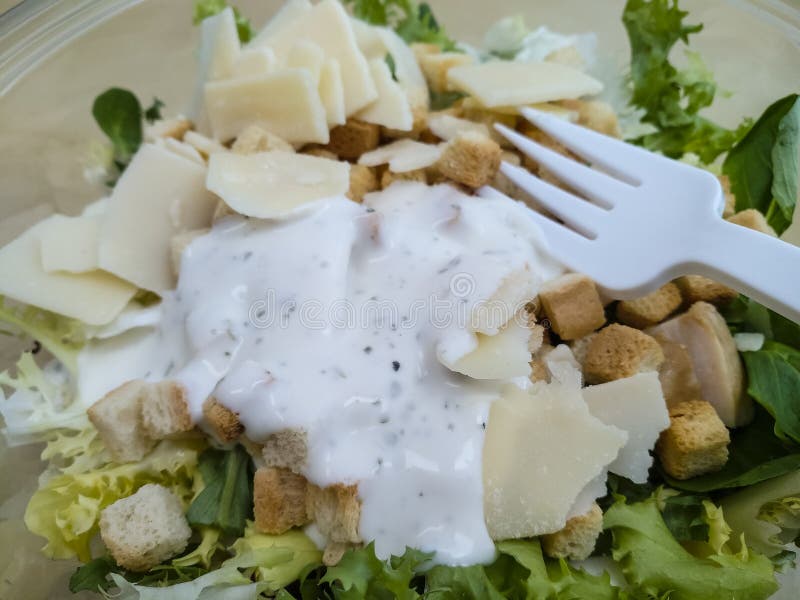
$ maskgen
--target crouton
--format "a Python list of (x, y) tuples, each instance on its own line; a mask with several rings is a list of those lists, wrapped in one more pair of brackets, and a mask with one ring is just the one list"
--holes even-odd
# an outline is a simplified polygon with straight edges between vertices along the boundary
[(186, 389), (180, 384), (174, 381), (163, 381), (155, 383), (148, 383), (143, 387), (140, 407), (142, 424), (148, 436), (157, 441), (192, 429), (193, 425), (186, 396)]
[(587, 383), (596, 384), (630, 377), (641, 372), (657, 370), (664, 361), (664, 354), (658, 342), (652, 337), (636, 329), (618, 324), (612, 324), (598, 332), (592, 339), (586, 351), (584, 370)]
[(559, 102), (560, 105), (569, 110), (575, 111), (578, 116), (577, 122), (581, 125), (598, 132), (612, 137), (621, 138), (621, 132), (617, 115), (613, 108), (606, 102), (595, 100), (570, 99)]
[(225, 217), (238, 214), (233, 209), (222, 200), (221, 199), (218, 201), (212, 216), (212, 223), (215, 223), (219, 220)]
[(330, 142), (324, 147), (341, 158), (350, 160), (356, 159), (366, 152), (375, 149), (380, 143), (380, 126), (349, 118), (345, 124), (333, 128), (330, 132)]
[(297, 473), (301, 472), (306, 465), (308, 449), (307, 444), (307, 435), (305, 431), (294, 429), (287, 429), (271, 435), (264, 442), (262, 453), (266, 466), (285, 468)]
[(657, 335), (655, 337), (661, 346), (665, 359), (659, 370), (659, 378), (665, 402), (668, 408), (687, 401), (702, 400), (702, 392), (687, 348), (682, 344)]
[(470, 64), (474, 61), (473, 57), (468, 54), (460, 52), (442, 52), (440, 53), (430, 53), (420, 54), (417, 56), (419, 64), (430, 90), (434, 93), (441, 93), (449, 91), (450, 87), (448, 83), (448, 74), (449, 70), (455, 67)]
[(308, 485), (307, 502), (307, 511), (308, 515), (322, 533), (326, 535), (331, 542), (350, 543), (358, 543), (362, 541), (358, 531), (361, 508), (357, 486), (337, 484), (323, 488), (313, 485)]
[(194, 128), (191, 121), (182, 117), (177, 118), (163, 119), (156, 121), (145, 128), (144, 136), (146, 141), (151, 142), (159, 138), (172, 138), (178, 140), (182, 140), (185, 134)]
[[(557, 153), (570, 158), (579, 162), (583, 162), (578, 156), (568, 150), (565, 146), (534, 126), (526, 120), (521, 120), (518, 127), (519, 131), (539, 144)], [(565, 190), (569, 190), (568, 186), (564, 184), (547, 169), (526, 155), (522, 155), (523, 166), (545, 181)]]
[(542, 358), (536, 358), (530, 362), (531, 372), (529, 378), (532, 383), (542, 382), (550, 383), (550, 373), (547, 366)]
[(718, 178), (723, 192), (725, 203), (723, 211), (723, 218), (727, 218), (736, 213), (735, 204), (735, 198), (730, 189), (730, 181), (728, 175), (719, 175)]
[(752, 419), (754, 412), (752, 401), (745, 392), (743, 367), (733, 338), (724, 319), (712, 304), (698, 301), (686, 312), (648, 330), (649, 334), (682, 344), (688, 351), (695, 372), (699, 381), (703, 399), (709, 402), (716, 409), (725, 426), (733, 427), (744, 425)]
[(94, 403), (87, 411), (89, 419), (98, 431), (104, 444), (115, 461), (120, 462), (140, 461), (155, 445), (155, 440), (149, 437), (141, 419), (141, 407), (142, 391), (147, 384), (141, 380), (134, 380), (121, 385), (109, 392), (101, 399)]
[(746, 209), (727, 217), (727, 221), (768, 235), (772, 237), (777, 237), (777, 233), (768, 223), (764, 215), (759, 211), (755, 209)]
[(317, 146), (310, 146), (303, 149), (301, 153), (304, 154), (321, 158), (325, 158), (331, 160), (339, 160), (339, 157), (333, 152), (325, 148)]
[(229, 443), (237, 439), (244, 431), (244, 427), (240, 421), (238, 415), (221, 404), (214, 398), (210, 396), (203, 405), (203, 414), (207, 423), (216, 437), (223, 443)]
[(426, 169), (418, 169), (401, 173), (395, 173), (386, 168), (381, 177), (381, 189), (385, 189), (396, 181), (415, 181), (423, 183), (428, 183), (428, 177)]
[(502, 155), (502, 150), (496, 142), (476, 132), (465, 132), (457, 135), (454, 139), (447, 143), (436, 166), (440, 173), (447, 178), (474, 189), (491, 183), (498, 171)]
[(710, 403), (703, 401), (689, 401), (670, 408), (670, 427), (661, 434), (656, 446), (656, 452), (665, 471), (674, 478), (684, 480), (720, 470), (727, 463), (730, 438), (729, 432)]
[(620, 322), (636, 328), (643, 329), (657, 324), (666, 319), (681, 306), (682, 298), (679, 288), (674, 283), (667, 283), (656, 291), (639, 298), (628, 301), (621, 301), (617, 306), (617, 317)]
[(505, 149), (514, 149), (513, 144), (495, 130), (495, 125), (499, 123), (513, 129), (517, 128), (518, 115), (510, 114), (504, 114), (479, 108), (474, 106), (463, 108), (463, 117), (471, 121), (485, 125), (488, 129), (492, 138)]
[(101, 512), (99, 525), (102, 540), (117, 564), (130, 571), (142, 572), (150, 569), (170, 558), (179, 554), (186, 548), (191, 535), (191, 530), (185, 517), (181, 500), (171, 491), (165, 487), (155, 484), (148, 484), (143, 486), (133, 495), (116, 501)]
[(541, 325), (535, 324), (529, 327), (531, 331), (528, 341), (528, 350), (532, 355), (540, 350), (544, 343), (545, 333), (545, 328)]
[(339, 542), (332, 542), (325, 547), (322, 558), (323, 564), (328, 567), (336, 566), (340, 562), (344, 555), (353, 545)]
[(584, 560), (593, 552), (597, 540), (603, 528), (603, 515), (602, 511), (597, 503), (593, 503), (591, 509), (585, 514), (573, 517), (567, 520), (565, 527), (559, 531), (551, 534), (546, 534), (541, 537), (542, 547), (545, 554), (553, 558), (562, 558), (572, 560)]
[(689, 275), (678, 278), (674, 282), (680, 290), (685, 304), (687, 307), (697, 302), (707, 302), (719, 307), (727, 305), (739, 295), (737, 291), (729, 287), (702, 276), (693, 275)]
[(170, 263), (173, 275), (177, 278), (180, 272), (182, 256), (183, 252), (193, 240), (211, 231), (206, 228), (179, 233), (173, 236), (170, 240)]
[(591, 333), (587, 335), (571, 341), (569, 345), (575, 358), (582, 368), (585, 363), (587, 352), (592, 340), (593, 340), (596, 333)]
[(308, 484), (305, 478), (287, 469), (272, 467), (262, 467), (256, 471), (254, 479), (254, 508), (255, 524), (257, 531), (272, 535), (279, 535), (294, 527), (303, 526), (309, 522), (306, 506)]
[[(509, 197), (517, 200), (528, 201), (528, 194), (501, 171), (503, 170), (499, 170), (491, 184), (493, 188)], [(501, 162), (506, 162), (516, 166), (520, 166), (522, 162), (520, 155), (512, 151), (503, 151), (501, 158)]]
[(427, 105), (421, 103), (416, 105), (412, 106), (412, 111), (413, 121), (411, 130), (400, 130), (382, 127), (381, 132), (383, 138), (391, 140), (404, 139), (418, 140), (425, 129), (426, 130), (429, 111)]
[(290, 152), (294, 152), (293, 146), (278, 136), (269, 132), (257, 125), (251, 125), (244, 129), (237, 137), (233, 143), (231, 149), (234, 153), (241, 154), (251, 154), (276, 150)]
[(588, 276), (573, 273), (565, 275), (546, 284), (539, 293), (542, 310), (548, 320), (550, 328), (564, 340), (573, 340), (584, 336), (594, 331), (603, 325), (606, 321), (604, 309), (594, 282)]
[(379, 189), (379, 183), (375, 170), (364, 165), (354, 164), (350, 166), (350, 187), (346, 196), (355, 202), (362, 202), (365, 195)]

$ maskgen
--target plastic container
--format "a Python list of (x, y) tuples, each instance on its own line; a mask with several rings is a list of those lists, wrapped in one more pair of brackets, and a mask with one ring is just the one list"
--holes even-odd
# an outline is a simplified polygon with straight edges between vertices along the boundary
[[(103, 195), (103, 187), (87, 183), (83, 175), (85, 157), (93, 140), (103, 140), (89, 113), (95, 96), (110, 86), (130, 87), (145, 103), (155, 96), (165, 101), (167, 114), (179, 113), (188, 107), (195, 73), (194, 51), (198, 33), (192, 24), (193, 0), (26, 0), (0, 17), (0, 245), (53, 210), (73, 214), (83, 205)], [(699, 51), (716, 76), (721, 90), (716, 105), (706, 114), (730, 127), (743, 116), (757, 116), (771, 101), (800, 88), (800, 6), (796, 0), (682, 0), (681, 6), (690, 12), (690, 21), (705, 23), (705, 30), (692, 39), (692, 49)], [(545, 24), (553, 30), (570, 33), (593, 31), (598, 34), (598, 60), (593, 72), (607, 83), (609, 97), (620, 99), (628, 57), (627, 40), (620, 20), (624, 0), (566, 0), (532, 2), (528, 0), (429, 0), (437, 16), (454, 37), (478, 44), (487, 26), (502, 16), (523, 14), (529, 26)], [(77, 563), (48, 561), (38, 552), (44, 542), (28, 533), (21, 519), (42, 467), (38, 447), (7, 449), (0, 446), (0, 598), (49, 599), (95, 597), (69, 594), (67, 580)], [(234, 4), (258, 26), (278, 7), (278, 0), (235, 0)], [(19, 345), (4, 337), (0, 346), (0, 360), (4, 369), (21, 349)], [(0, 10), (17, 3), (2, 0)]]

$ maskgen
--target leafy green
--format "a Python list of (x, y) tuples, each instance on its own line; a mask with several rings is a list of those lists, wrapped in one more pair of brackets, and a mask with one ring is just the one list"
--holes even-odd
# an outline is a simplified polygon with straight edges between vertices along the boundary
[(92, 560), (77, 568), (69, 580), (69, 592), (76, 593), (83, 590), (95, 592), (99, 590), (107, 590), (113, 585), (108, 576), (117, 568), (115, 563), (111, 557), (107, 556), (103, 556)]
[(113, 593), (105, 594), (105, 598), (112, 598), (116, 600), (196, 600), (200, 598), (204, 600), (256, 600), (265, 587), (259, 583), (253, 583), (235, 568), (228, 567), (214, 570), (193, 580), (164, 587), (150, 587), (141, 583), (134, 584), (118, 573), (111, 573), (110, 576), (118, 590)]
[(430, 91), (430, 108), (435, 111), (447, 109), (460, 99), (465, 97), (465, 94), (456, 91), (440, 92), (436, 92)]
[(98, 125), (111, 141), (114, 151), (114, 161), (122, 171), (141, 144), (143, 139), (143, 128), (142, 124), (143, 112), (138, 99), (131, 91), (120, 88), (110, 88), (95, 98), (92, 109), (93, 116)]
[(164, 102), (157, 98), (154, 98), (152, 105), (146, 109), (144, 111), (143, 115), (146, 121), (151, 124), (158, 120), (162, 119), (161, 109), (165, 106)]
[(613, 539), (612, 556), (620, 565), (632, 593), (651, 598), (667, 597), (671, 600), (705, 600), (709, 598), (736, 598), (740, 600), (752, 600), (766, 598), (777, 589), (772, 565), (766, 557), (750, 552), (744, 546), (736, 555), (726, 545), (726, 533), (717, 522), (713, 529), (718, 538), (708, 541), (709, 554), (704, 557), (695, 556), (688, 551), (672, 536), (659, 511), (655, 499), (629, 505), (621, 499), (609, 508), (605, 515), (604, 526), (611, 530)]
[(735, 197), (737, 211), (754, 208), (765, 214), (769, 223), (778, 233), (782, 233), (791, 223), (798, 192), (798, 152), (800, 148), (800, 95), (790, 94), (769, 106), (744, 137), (730, 151), (723, 164), (722, 171), (729, 177), (731, 190)]
[(764, 334), (767, 339), (791, 346), (796, 347), (800, 346), (800, 324), (794, 322), (742, 295), (732, 302), (724, 311), (724, 315), (729, 326), (733, 332), (756, 332)]
[[(218, 14), (224, 10), (229, 6), (226, 0), (196, 0), (194, 5), (193, 22), (196, 26), (207, 18)], [(237, 8), (233, 7), (233, 12), (237, 29), (238, 36), (241, 43), (248, 43), (252, 38), (254, 33), (251, 25), (249, 19), (242, 16)]]
[(217, 551), (223, 548), (219, 541), (221, 533), (218, 528), (200, 526), (201, 541), (192, 551), (180, 557), (173, 559), (171, 565), (178, 567), (185, 567), (194, 566), (199, 564), (206, 568), (209, 568)]
[(253, 505), (253, 465), (250, 456), (240, 444), (229, 450), (208, 449), (200, 456), (198, 468), (205, 486), (192, 502), (187, 512), (187, 519), (192, 526), (202, 525), (219, 527), (223, 533), (240, 536), (244, 533), (247, 519), (252, 517)]
[(447, 35), (444, 29), (440, 26), (428, 4), (423, 2), (417, 6), (412, 0), (344, 0), (344, 4), (351, 7), (355, 16), (371, 24), (392, 27), (408, 43), (420, 42), (438, 45), (443, 51), (452, 51), (457, 50), (457, 43)]
[(678, 42), (688, 43), (690, 35), (701, 31), (702, 25), (689, 25), (684, 23), (687, 12), (680, 10), (677, 0), (628, 0), (623, 13), (623, 23), (627, 32), (631, 48), (631, 74), (632, 90), (631, 105), (643, 111), (641, 122), (655, 127), (655, 132), (644, 135), (631, 141), (676, 159), (687, 153), (694, 153), (706, 164), (711, 163), (718, 156), (732, 147), (748, 130), (750, 123), (744, 122), (734, 130), (725, 129), (700, 116), (700, 111), (712, 104), (716, 90), (716, 84), (710, 72), (696, 53), (687, 53), (688, 67), (679, 71), (669, 60), (670, 52)]

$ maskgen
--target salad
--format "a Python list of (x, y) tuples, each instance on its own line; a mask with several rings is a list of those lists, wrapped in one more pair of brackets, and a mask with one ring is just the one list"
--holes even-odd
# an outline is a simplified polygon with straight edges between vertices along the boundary
[[(531, 213), (541, 208), (500, 171), (501, 162), (522, 165), (550, 184), (562, 185), (551, 172), (509, 146), (493, 128), (503, 123), (564, 156), (576, 157), (519, 115), (519, 106), (530, 106), (715, 172), (726, 193), (725, 219), (800, 245), (797, 201), (800, 98), (792, 93), (730, 130), (703, 117), (717, 89), (699, 55), (687, 50), (686, 67), (672, 65), (670, 51), (702, 30), (671, 0), (628, 0), (622, 18), (631, 45), (628, 106), (614, 107), (599, 98), (605, 85), (593, 76), (594, 35), (562, 35), (508, 16), (488, 28), (481, 48), (453, 40), (427, 4), (403, 0), (289, 0), (260, 30), (225, 0), (197, 0), (193, 17), (200, 30), (197, 85), (189, 117), (174, 113), (157, 98), (145, 105), (129, 90), (114, 86), (98, 96), (90, 110), (109, 142), (85, 174), (104, 180), (109, 192), (76, 216), (50, 215), (0, 250), (0, 319), (9, 333), (32, 341), (14, 368), (0, 374), (3, 433), (8, 446), (37, 444), (46, 467), (24, 509), (24, 522), (49, 558), (74, 563), (68, 591), (123, 599), (344, 598), (759, 599), (792, 592), (800, 520), (800, 326), (711, 279), (688, 274), (635, 301), (609, 298), (590, 279), (555, 262)], [(20, 569), (11, 564), (0, 583), (0, 597), (14, 596)]]

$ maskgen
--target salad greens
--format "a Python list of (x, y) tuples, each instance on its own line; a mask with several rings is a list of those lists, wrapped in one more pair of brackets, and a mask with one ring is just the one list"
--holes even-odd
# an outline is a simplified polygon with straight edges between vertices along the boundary
[[(226, 0), (196, 0), (194, 7), (193, 22), (196, 26), (207, 18), (215, 15), (221, 12), (229, 6)], [(239, 38), (240, 42), (245, 43), (251, 40), (253, 36), (253, 30), (249, 20), (241, 15), (237, 8), (233, 6), (233, 12)]]
[(423, 2), (417, 6), (412, 0), (344, 0), (344, 4), (351, 7), (355, 16), (371, 24), (392, 27), (406, 42), (411, 43), (419, 42), (437, 45), (444, 51), (458, 51), (457, 44), (438, 23), (429, 5)]

